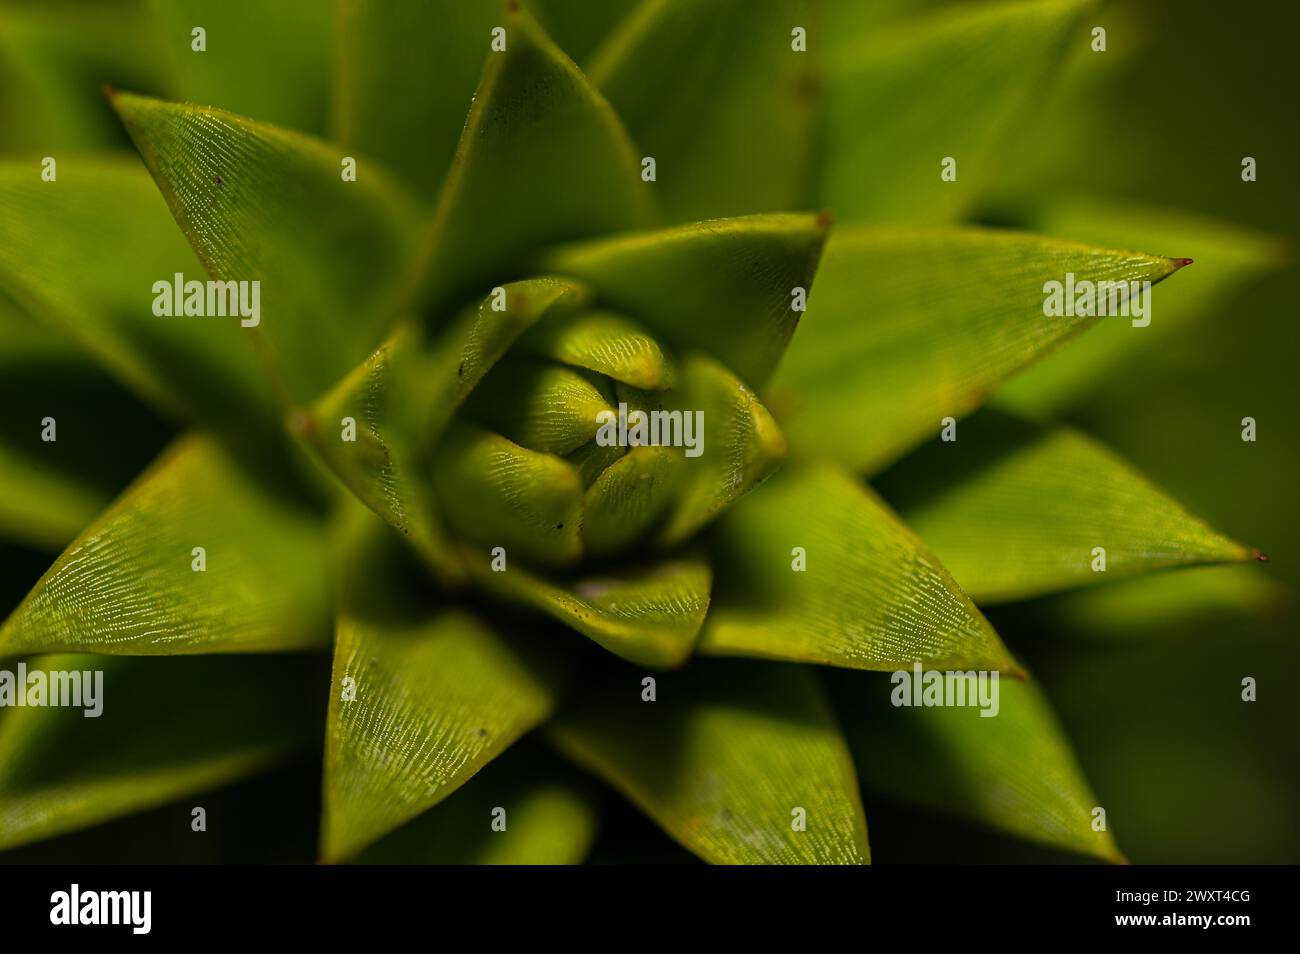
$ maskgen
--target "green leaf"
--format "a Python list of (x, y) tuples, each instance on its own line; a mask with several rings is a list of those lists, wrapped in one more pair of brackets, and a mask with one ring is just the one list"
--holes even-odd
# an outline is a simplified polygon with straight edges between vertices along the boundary
[(932, 553), (872, 492), (830, 463), (789, 466), (722, 516), (715, 528), (715, 564), (719, 573), (716, 597), (698, 647), (702, 654), (764, 657), (861, 669), (896, 670), (919, 660), (931, 668), (996, 669), (1016, 675), (1020, 670), (987, 621)]
[(504, 305), (499, 307), (495, 293), (464, 309), (450, 325), (431, 334), (421, 326), (422, 346), (407, 348), (399, 353), (400, 365), (394, 370), (402, 386), (401, 401), (409, 407), (407, 428), (424, 440), (433, 440), (442, 434), (455, 411), (526, 331), (550, 315), (559, 318), (588, 304), (589, 292), (577, 282), (550, 277), (539, 277), (499, 286), (504, 295)]
[(590, 370), (643, 390), (659, 390), (675, 386), (675, 374), (672, 364), (655, 338), (626, 316), (607, 310), (595, 310), (543, 322), (520, 340), (520, 349), (573, 366)]
[[(597, 549), (608, 553), (640, 537), (652, 521), (658, 525), (654, 536), (659, 545), (670, 546), (684, 542), (736, 500), (756, 486), (773, 470), (785, 453), (785, 438), (757, 397), (726, 368), (704, 355), (689, 355), (683, 364), (680, 389), (662, 392), (644, 392), (618, 384), (616, 392), (624, 417), (613, 423), (627, 428), (629, 441), (634, 440), (640, 420), (632, 415), (645, 414), (648, 439), (671, 445), (655, 455), (638, 455), (635, 462), (622, 458), (588, 490), (588, 505), (598, 509), (584, 517), (584, 537), (597, 539)], [(652, 486), (634, 490), (631, 481), (645, 478)]]
[[(1289, 837), (1279, 843), (1279, 832), (1294, 832), (1295, 806), (1291, 753), (1295, 736), (1293, 718), (1297, 620), (1294, 613), (1283, 619), (1173, 621), (1165, 629), (1168, 639), (1144, 639), (1116, 633), (1126, 646), (1076, 646), (1073, 651), (1041, 651), (1041, 678), (1100, 794), (1108, 823), (1136, 863), (1289, 863), (1292, 856)], [(1258, 701), (1243, 700), (1248, 675), (1258, 682)], [(1039, 633), (1058, 635), (1050, 616)]]
[(405, 433), (394, 426), (389, 413), (394, 401), (392, 365), (395, 353), (416, 349), (419, 331), (413, 322), (404, 324), (372, 355), (306, 411), (297, 411), (289, 416), (290, 425), (323, 464), (364, 504), (407, 537), (411, 545), (446, 582), (457, 580), (458, 567), (436, 514), (428, 479)]
[(1036, 223), (1045, 233), (1065, 235), (1114, 248), (1152, 248), (1179, 252), (1197, 264), (1163, 289), (1158, 309), (1153, 310), (1151, 325), (1139, 335), (1129, 335), (1125, 323), (1103, 322), (1101, 326), (1007, 382), (998, 398), (1033, 413), (1060, 412), (1085, 402), (1106, 373), (1147, 362), (1152, 353), (1172, 347), (1187, 334), (1189, 327), (1215, 314), (1233, 300), (1243, 288), (1268, 273), (1279, 270), (1295, 260), (1284, 240), (1199, 216), (1131, 202), (1120, 204), (1088, 196), (1053, 204), (1037, 216)]
[(528, 6), (544, 29), (574, 61), (585, 66), (590, 55), (611, 32), (635, 10), (644, 5), (642, 0), (609, 0), (595, 5), (588, 0), (528, 0)]
[(684, 416), (695, 413), (697, 422), (703, 421), (696, 457), (683, 457), (681, 449), (675, 451), (679, 464), (681, 489), (671, 515), (659, 535), (663, 543), (674, 544), (685, 540), (767, 477), (779, 463), (787, 450), (784, 437), (764, 405), (734, 374), (711, 359), (691, 355), (684, 364), (684, 385), (681, 392), (669, 395), (669, 405)]
[[(0, 537), (52, 552), (61, 550), (161, 448), (167, 437), (166, 427), (98, 368), (67, 338), (13, 306), (0, 294), (0, 403), (7, 411), (0, 423)], [(57, 441), (42, 440), (47, 418), (52, 418)], [(105, 456), (104, 446), (111, 443), (115, 453)]]
[(1215, 625), (1233, 623), (1260, 626), (1262, 620), (1282, 619), (1295, 608), (1296, 598), (1291, 589), (1252, 566), (1206, 566), (1124, 580), (1108, 586), (1079, 590), (1055, 597), (1042, 608), (1056, 630), (1076, 640), (1128, 642), (1140, 639), (1181, 639), (1185, 631), (1214, 631)]
[(28, 169), (39, 168), (32, 157), (54, 156), (60, 166), (68, 154), (126, 146), (126, 139), (110, 110), (106, 109), (100, 92), (105, 82), (124, 88), (162, 88), (168, 79), (156, 55), (157, 35), (150, 17), (140, 15), (138, 5), (87, 0), (73, 3), (6, 3), (0, 6), (0, 126), (5, 132), (0, 152), (28, 159)]
[(958, 815), (1029, 840), (1114, 862), (1124, 862), (1109, 831), (1093, 831), (1091, 810), (1099, 804), (1083, 774), (1071, 746), (1038, 685), (1032, 681), (999, 681), (996, 716), (983, 717), (981, 707), (897, 706), (889, 704), (898, 684), (845, 673), (831, 675), (832, 695), (865, 790), (933, 810)]
[[(277, 0), (271, 4), (258, 0), (150, 0), (150, 8), (157, 22), (150, 56), (169, 64), (174, 98), (201, 105), (220, 107), (254, 119), (317, 134), (325, 132), (332, 48), (336, 31), (334, 6), (311, 0)], [(205, 48), (201, 53), (193, 49), (195, 27), (205, 29)]]
[(593, 441), (566, 456), (566, 459), (578, 469), (584, 486), (589, 490), (605, 469), (623, 457), (628, 449), (620, 445), (602, 446)]
[[(327, 572), (323, 553), (324, 539), (315, 519), (267, 493), (206, 437), (188, 436), (178, 440), (62, 553), (0, 629), (0, 655), (70, 651), (130, 655), (162, 655), (295, 650), (318, 647), (327, 636)], [(197, 548), (202, 546), (205, 569), (199, 571)]]
[[(445, 539), (424, 460), (457, 409), (523, 331), (551, 311), (579, 307), (586, 299), (579, 285), (554, 279), (540, 278), (505, 285), (505, 309), (495, 310), (492, 295), (465, 310), (449, 325), (433, 333), (417, 320), (401, 324), (378, 350), (308, 409), (292, 416), (295, 429), (356, 496), (403, 534), (446, 580), (456, 580), (460, 569)], [(349, 417), (355, 424), (355, 441), (343, 440)]]
[[(808, 207), (816, 130), (821, 3), (816, 0), (758, 4), (741, 0), (662, 0), (644, 3), (605, 39), (588, 64), (589, 75), (627, 124), (643, 155), (656, 159), (656, 180), (652, 185), (674, 222)], [(807, 51), (795, 52), (791, 30), (801, 26), (807, 33)]]
[[(260, 306), (255, 333), (286, 401), (314, 399), (377, 347), (402, 306), (400, 282), (414, 230), (410, 201), (377, 169), (360, 166), (355, 183), (341, 178), (342, 151), (329, 144), (219, 110), (118, 93), (111, 100), (155, 179), (173, 215), (214, 280), (260, 282)], [(247, 334), (254, 326), (238, 328), (242, 320), (203, 318), (201, 322), (221, 324)]]
[(561, 455), (569, 453), (593, 440), (599, 427), (599, 415), (603, 412), (614, 413), (604, 395), (584, 374), (565, 366), (522, 356), (506, 356), (467, 403), (466, 413), (512, 441), (533, 450)]
[[(449, 167), (488, 52), (491, 27), (502, 22), (501, 6), (493, 3), (435, 3), (428, 0), (341, 0), (338, 9), (338, 34), (332, 126), (335, 140), (350, 149), (382, 160), (419, 193), (432, 201)], [(418, 38), (419, 54), (413, 54), (412, 39)]]
[[(983, 604), (1015, 600), (1174, 566), (1249, 560), (1258, 554), (1219, 534), (1184, 509), (1117, 456), (1085, 436), (1066, 427), (1040, 425), (989, 408), (960, 424), (956, 442), (932, 441), (882, 476), (879, 488), (973, 598)], [(1096, 546), (1105, 549), (1105, 572), (1096, 570)]]
[(524, 448), (504, 437), (466, 423), (459, 423), (449, 432), (434, 463), (433, 483), (449, 525), (465, 538), (546, 565), (570, 565), (582, 555), (580, 529), (584, 488), (577, 469), (561, 457)]
[(318, 744), (321, 711), (319, 691), (325, 668), (314, 659), (290, 658), (209, 657), (165, 660), (63, 655), (27, 659), (27, 669), (51, 673), (78, 671), (85, 686), (93, 685), (95, 670), (103, 673), (98, 694), (102, 715), (88, 719), (80, 706), (8, 708), (0, 719), (0, 851), (171, 802), (260, 772)]
[(247, 429), (249, 419), (265, 418), (272, 401), (244, 330), (236, 318), (162, 317), (152, 314), (155, 281), (171, 282), (176, 271), (202, 280), (202, 268), (175, 227), (153, 181), (136, 158), (60, 156), (55, 182), (43, 182), (31, 162), (0, 162), (0, 204), (7, 210), (0, 222), (0, 293), (75, 342), (135, 393), (173, 417), (200, 421), (227, 429)]
[[(1088, 36), (1080, 30), (1083, 14), (1094, 6), (1087, 0), (1058, 0), (1054, 2), (974, 4), (912, 19), (891, 28), (862, 30), (852, 44), (840, 43), (825, 68), (825, 111), (820, 203), (845, 222), (894, 221), (925, 224), (954, 221), (979, 197), (981, 184), (997, 177), (1001, 163), (996, 150), (1006, 132), (1044, 92), (1063, 61), (1068, 42), (1087, 44)], [(941, 179), (941, 162), (946, 158), (956, 159), (956, 181)]]
[[(1006, 376), (1102, 319), (1044, 316), (1044, 284), (1074, 274), (1077, 281), (1160, 281), (1186, 264), (1185, 260), (1115, 251), (1022, 234), (979, 229), (858, 229), (836, 231), (829, 246), (801, 329), (766, 398), (793, 445), (803, 451), (823, 454), (860, 470), (876, 470), (939, 431), (942, 419), (971, 412)], [(1131, 327), (1128, 318), (1108, 317), (1139, 337), (1149, 329)]]
[(90, 483), (34, 457), (21, 453), (0, 442), (0, 536), (45, 549), (61, 549), (107, 502), (108, 498)]
[(593, 286), (602, 302), (631, 315), (681, 350), (702, 349), (720, 360), (752, 387), (761, 387), (782, 355), (799, 321), (791, 290), (811, 287), (829, 222), (814, 215), (757, 215), (734, 219), (724, 219), (573, 244), (550, 251), (541, 258), (543, 268), (579, 278)]
[(587, 489), (582, 522), (582, 535), (585, 551), (594, 556), (607, 556), (624, 549), (646, 536), (671, 504), (682, 471), (680, 455), (660, 446), (636, 446), (607, 466)]
[(537, 576), (507, 559), (505, 571), (493, 571), (490, 554), (466, 550), (465, 561), (475, 579), (489, 593), (533, 607), (584, 634), (604, 648), (632, 662), (656, 668), (678, 667), (689, 657), (709, 607), (712, 572), (707, 562), (695, 554), (667, 559), (652, 565), (558, 581)]
[(614, 112), (576, 67), (521, 7), (512, 3), (501, 16), (506, 33), (506, 51), (489, 53), (456, 153), (439, 198), (434, 219), (422, 242), (419, 268), (424, 296), (437, 304), (484, 291), (502, 279), (517, 279), (525, 255), (540, 245), (649, 224), (653, 216), (652, 194), (640, 179), (636, 151)]
[(404, 587), (391, 567), (392, 530), (363, 510), (352, 529), (344, 529), (343, 602), (338, 623), (326, 742), (324, 815), (321, 850), (326, 860), (343, 860), (442, 800), (551, 712), (564, 674), (558, 659), (533, 653), (508, 634), (498, 632), (464, 610), (429, 607), (415, 596), (422, 591), (413, 583)]
[(862, 39), (867, 33), (891, 22), (931, 12), (938, 8), (952, 7), (952, 0), (872, 0), (872, 3), (830, 3), (826, 10), (825, 40), (833, 58), (846, 50), (860, 48)]
[[(524, 740), (496, 759), (448, 799), (366, 850), (358, 860), (364, 863), (391, 864), (556, 865), (582, 864), (596, 835), (598, 817), (596, 799), (591, 784), (550, 754)], [(506, 827), (498, 832), (491, 827), (497, 809), (504, 809)]]
[[(699, 663), (683, 673), (659, 676), (655, 703), (642, 702), (639, 678), (624, 674), (618, 685), (607, 685), (598, 695), (557, 718), (546, 732), (563, 754), (617, 788), (674, 838), (708, 862), (732, 864), (862, 864), (869, 860), (865, 823), (850, 755), (814, 674), (804, 669), (751, 662)], [(795, 831), (796, 809), (804, 809), (807, 830)]]

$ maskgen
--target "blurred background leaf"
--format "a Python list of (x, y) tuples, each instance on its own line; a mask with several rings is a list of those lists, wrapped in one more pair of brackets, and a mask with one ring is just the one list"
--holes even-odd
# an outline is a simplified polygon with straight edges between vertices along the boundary
[(28, 669), (102, 671), (102, 714), (88, 719), (78, 707), (32, 707), (8, 709), (0, 719), (0, 850), (149, 808), (260, 772), (316, 746), (323, 712), (318, 690), (325, 671), (321, 660), (281, 657), (210, 657), (168, 660), (60, 655), (27, 659)]
[[(149, 8), (155, 20), (156, 39), (149, 54), (169, 66), (172, 98), (225, 109), (251, 118), (320, 135), (325, 133), (330, 90), (331, 56), (335, 25), (334, 4), (303, 0), (150, 0)], [(203, 28), (205, 50), (196, 52), (192, 30)]]
[[(834, 52), (827, 57), (819, 201), (842, 221), (926, 224), (955, 221), (979, 198), (982, 183), (999, 179), (1004, 167), (997, 148), (1059, 72), (1068, 44), (1088, 45), (1082, 14), (1096, 6), (1087, 0), (957, 4), (877, 29), (860, 23), (873, 14), (841, 11), (831, 17)], [(956, 159), (955, 181), (941, 179), (941, 161)], [(868, 9), (873, 3), (840, 5)], [(833, 30), (853, 18), (847, 29)]]
[[(764, 212), (792, 211), (809, 207), (818, 99), (818, 68), (822, 46), (820, 0), (794, 0), (784, 3), (753, 3), (746, 0), (657, 0), (642, 3), (619, 23), (585, 65), (595, 83), (627, 125), (643, 156), (656, 159), (656, 181), (646, 186), (660, 196), (670, 221), (680, 222)], [(804, 52), (792, 50), (794, 28), (805, 30)]]
[(184, 317), (164, 319), (152, 313), (155, 281), (171, 282), (176, 272), (204, 281), (203, 268), (168, 215), (166, 203), (138, 158), (106, 154), (94, 157), (67, 156), (58, 160), (56, 182), (41, 182), (35, 164), (9, 160), (0, 164), (0, 200), (8, 212), (0, 222), (0, 291), (36, 321), (48, 324), (152, 405), (175, 419), (195, 421), (220, 428), (229, 438), (268, 416), (271, 397), (247, 336), (236, 318), (204, 320)]
[[(596, 786), (540, 746), (526, 738), (490, 764), (444, 802), (376, 843), (357, 859), (363, 863), (394, 864), (496, 864), (539, 865), (579, 864), (585, 860), (596, 835), (599, 813)], [(503, 828), (492, 827), (498, 819)]]
[[(501, 3), (468, 3), (443, 0), (341, 0), (338, 5), (334, 61), (332, 135), (341, 145), (380, 159), (401, 176), (407, 185), (431, 202), (436, 197), (454, 155), (488, 52), (491, 28), (502, 22)], [(413, 37), (420, 37), (420, 55), (410, 55)]]

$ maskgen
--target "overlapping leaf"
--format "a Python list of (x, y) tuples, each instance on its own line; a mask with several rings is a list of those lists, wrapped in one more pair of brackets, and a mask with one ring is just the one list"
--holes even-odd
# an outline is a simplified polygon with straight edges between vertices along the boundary
[(698, 663), (683, 673), (660, 676), (654, 703), (642, 701), (640, 680), (630, 675), (557, 718), (547, 729), (548, 736), (565, 755), (613, 785), (687, 848), (712, 863), (809, 864), (860, 864), (869, 861), (866, 828), (851, 758), (815, 675), (806, 670), (754, 662)]
[(613, 653), (638, 664), (660, 668), (681, 666), (689, 656), (709, 608), (712, 573), (708, 563), (695, 554), (668, 559), (642, 567), (624, 568), (613, 572), (585, 575), (577, 579), (550, 580), (506, 559), (505, 570), (493, 569), (490, 553), (466, 550), (465, 561), (473, 576), (488, 591), (539, 610), (579, 631)]
[(643, 390), (657, 390), (674, 386), (675, 374), (672, 363), (657, 339), (645, 331), (631, 318), (606, 310), (595, 310), (575, 314), (563, 319), (544, 322), (521, 340), (520, 349), (569, 365), (586, 369)]
[(603, 302), (632, 316), (680, 350), (700, 349), (719, 359), (751, 387), (761, 387), (782, 355), (800, 319), (793, 290), (811, 288), (829, 223), (818, 216), (786, 214), (723, 219), (564, 246), (542, 256), (541, 267), (578, 278), (591, 285)]
[[(966, 591), (981, 604), (1025, 598), (1172, 566), (1250, 560), (1254, 552), (1212, 530), (1109, 451), (1071, 428), (1038, 425), (988, 408), (960, 425), (956, 442), (933, 441), (882, 476), (879, 487), (911, 527), (943, 561)], [(1104, 571), (1099, 562), (1098, 546), (1104, 549)]]
[[(940, 430), (943, 417), (959, 417), (978, 406), (1006, 376), (1103, 318), (1046, 317), (1044, 284), (1074, 275), (1075, 281), (1158, 282), (1186, 264), (1185, 260), (1105, 249), (1020, 234), (977, 229), (838, 229), (831, 238), (806, 317), (766, 397), (794, 446), (805, 452), (817, 452), (864, 470), (875, 470)], [(1149, 329), (1132, 327), (1127, 318), (1111, 316), (1103, 320), (1124, 323), (1130, 334), (1140, 335)]]
[(364, 503), (403, 533), (443, 576), (454, 579), (460, 571), (448, 546), (432, 492), (426, 459), (456, 410), (520, 334), (552, 310), (564, 311), (585, 301), (581, 287), (556, 279), (537, 278), (503, 286), (504, 306), (498, 311), (493, 295), (463, 310), (454, 321), (432, 333), (417, 321), (401, 324), (384, 345), (306, 410), (294, 416), (296, 427), (325, 463)]
[(400, 572), (400, 555), (393, 554), (391, 529), (363, 510), (342, 538), (346, 551), (341, 565), (343, 602), (338, 623), (326, 742), (324, 818), (321, 849), (327, 860), (343, 860), (442, 800), (552, 711), (563, 672), (560, 659), (534, 656), (514, 638), (498, 632), (466, 611), (428, 606)]
[(989, 624), (927, 547), (864, 486), (828, 463), (787, 467), (725, 514), (715, 527), (715, 564), (719, 573), (716, 598), (700, 640), (701, 654), (765, 657), (862, 669), (896, 670), (920, 660), (928, 667), (994, 669), (1018, 673), (1018, 668)]
[(438, 305), (471, 294), (481, 294), (502, 281), (520, 278), (526, 256), (539, 246), (644, 225), (654, 217), (652, 195), (639, 176), (635, 151), (617, 116), (586, 78), (519, 5), (510, 4), (501, 16), (506, 50), (490, 53), (420, 254), (420, 284), (424, 298)]
[(581, 533), (585, 552), (599, 556), (617, 553), (644, 539), (662, 519), (666, 510), (672, 505), (683, 471), (680, 452), (658, 446), (637, 446), (608, 465), (587, 489), (584, 501)]
[[(260, 282), (259, 324), (235, 330), (255, 331), (286, 401), (312, 400), (354, 367), (377, 346), (400, 310), (401, 277), (415, 226), (409, 201), (377, 168), (360, 165), (355, 182), (343, 179), (342, 152), (335, 146), (217, 109), (166, 102), (119, 92), (111, 99), (176, 219), (212, 278), (227, 282)], [(202, 319), (235, 326), (236, 319)]]
[[(656, 160), (656, 189), (672, 221), (687, 221), (808, 207), (818, 101), (817, 67), (822, 49), (821, 3), (816, 0), (758, 4), (741, 0), (659, 0), (642, 4), (605, 39), (586, 67), (594, 83), (609, 99), (645, 155)], [(803, 50), (796, 50), (795, 29), (804, 31)]]
[(341, 0), (338, 9), (338, 35), (331, 123), (335, 140), (347, 147), (382, 160), (414, 189), (432, 200), (452, 160), (488, 52), (491, 28), (503, 22), (501, 5), (492, 3), (450, 3), (425, 0)]
[(506, 357), (469, 402), (466, 413), (517, 443), (534, 450), (564, 456), (591, 441), (596, 437), (602, 413), (614, 413), (604, 393), (586, 374), (560, 364), (523, 357)]
[(610, 0), (594, 5), (587, 0), (529, 0), (528, 6), (548, 33), (571, 58), (585, 66), (590, 56), (611, 32), (634, 11), (644, 5), (642, 0)]
[(166, 655), (217, 652), (260, 652), (317, 647), (327, 639), (328, 586), (323, 535), (314, 518), (273, 496), (206, 437), (184, 436), (73, 541), (0, 628), (0, 654), (66, 651), (132, 655)]
[(470, 424), (457, 424), (448, 435), (434, 464), (434, 490), (448, 505), (446, 514), (449, 525), (467, 539), (481, 543), (485, 552), (499, 547), (537, 564), (559, 566), (574, 564), (582, 554), (581, 529), (583, 487), (579, 471), (562, 457), (525, 448), (500, 435)]
[(683, 414), (683, 436), (692, 422), (696, 446), (676, 453), (699, 455), (678, 457), (679, 485), (677, 498), (660, 534), (661, 541), (672, 544), (686, 540), (767, 477), (785, 454), (786, 440), (759, 398), (727, 369), (710, 359), (691, 355), (684, 364), (683, 387), (680, 396), (670, 394), (669, 411)]

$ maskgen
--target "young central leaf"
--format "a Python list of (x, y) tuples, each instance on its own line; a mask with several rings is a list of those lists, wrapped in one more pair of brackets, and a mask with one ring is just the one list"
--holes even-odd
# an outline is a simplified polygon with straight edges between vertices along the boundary
[[(549, 566), (574, 563), (581, 555), (580, 524), (584, 485), (576, 468), (561, 457), (525, 448), (504, 437), (464, 422), (455, 425), (438, 451), (434, 463), (434, 485), (449, 523), (462, 535), (488, 548), (505, 547), (507, 562), (511, 554)], [(518, 572), (508, 564), (510, 574)]]
[(671, 363), (654, 337), (648, 334), (629, 318), (612, 311), (598, 310), (574, 315), (566, 319), (542, 323), (520, 341), (520, 348), (577, 367), (582, 367), (643, 390), (671, 388), (676, 380)]
[(465, 411), (516, 443), (534, 450), (563, 455), (575, 450), (594, 438), (599, 427), (598, 419), (602, 412), (613, 412), (605, 395), (583, 374), (564, 366), (523, 358), (508, 357), (495, 368), (470, 400)]

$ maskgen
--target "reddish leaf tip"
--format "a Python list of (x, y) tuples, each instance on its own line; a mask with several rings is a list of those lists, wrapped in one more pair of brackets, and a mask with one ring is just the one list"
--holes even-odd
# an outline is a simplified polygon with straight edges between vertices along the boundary
[(313, 435), (317, 428), (317, 421), (313, 415), (301, 409), (291, 409), (286, 416), (286, 424), (291, 433), (306, 437)]
[(1260, 562), (1269, 562), (1269, 558), (1264, 552), (1255, 549), (1252, 553), (1251, 558)]

